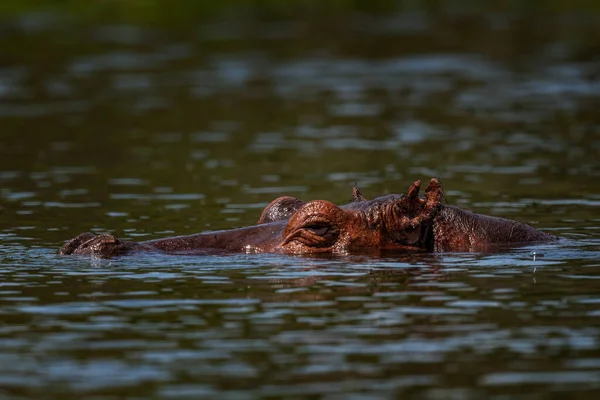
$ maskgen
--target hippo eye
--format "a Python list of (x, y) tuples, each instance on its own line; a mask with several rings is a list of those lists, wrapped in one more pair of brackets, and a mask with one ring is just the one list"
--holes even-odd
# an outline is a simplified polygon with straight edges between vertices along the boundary
[(287, 240), (292, 240), (302, 244), (312, 249), (321, 248), (325, 248), (333, 245), (339, 236), (339, 232), (337, 228), (329, 222), (324, 220), (313, 220), (300, 227), (301, 228), (295, 230), (293, 234), (289, 236)]
[(314, 234), (319, 236), (323, 236), (327, 234), (330, 230), (332, 228), (328, 225), (322, 224), (313, 224), (306, 226), (303, 228), (310, 231)]
[(330, 252), (344, 231), (345, 214), (341, 209), (332, 203), (321, 200), (315, 200), (305, 204), (296, 211), (290, 218), (283, 232), (283, 240), (280, 244), (281, 248), (285, 248), (287, 252), (305, 253), (322, 252)]

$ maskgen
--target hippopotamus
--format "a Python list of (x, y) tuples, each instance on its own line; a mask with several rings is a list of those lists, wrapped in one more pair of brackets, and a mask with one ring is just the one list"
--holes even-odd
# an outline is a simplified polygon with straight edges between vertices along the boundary
[(106, 258), (132, 252), (158, 252), (172, 254), (203, 254), (240, 252), (251, 253), (318, 254), (346, 255), (351, 253), (392, 251), (409, 252), (484, 252), (496, 250), (502, 245), (519, 245), (556, 240), (555, 236), (540, 231), (523, 223), (507, 219), (474, 213), (460, 208), (442, 203), (444, 195), (441, 182), (434, 177), (425, 189), (425, 197), (419, 197), (420, 181), (412, 183), (405, 194), (388, 194), (368, 201), (357, 187), (353, 188), (352, 202), (340, 206), (324, 200), (303, 201), (289, 196), (279, 197), (266, 206), (259, 219), (257, 225), (229, 230), (216, 231), (137, 242), (121, 240), (112, 235), (83, 233), (65, 243), (59, 251), (59, 255), (90, 255)]

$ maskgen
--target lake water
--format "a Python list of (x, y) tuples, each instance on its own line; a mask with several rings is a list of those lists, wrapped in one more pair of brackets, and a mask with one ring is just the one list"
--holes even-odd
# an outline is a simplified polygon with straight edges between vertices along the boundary
[[(397, 12), (383, 15), (340, 13), (333, 21), (302, 14), (290, 19), (228, 19), (182, 27), (80, 22), (58, 14), (33, 14), (3, 22), (0, 46), (0, 398), (308, 398), (347, 399), (591, 398), (600, 392), (600, 63), (598, 48), (600, 17), (568, 13), (543, 17), (526, 13), (452, 14)], [(562, 242), (513, 249), (501, 254), (438, 254), (385, 257), (355, 256), (328, 258), (273, 255), (194, 256), (132, 255), (109, 260), (55, 255), (62, 242), (83, 231), (109, 232), (126, 239), (141, 240), (254, 224), (264, 206), (280, 195), (347, 203), (356, 183), (367, 197), (404, 192), (412, 181), (436, 176), (444, 182), (447, 203), (479, 212), (518, 220), (565, 238)]]

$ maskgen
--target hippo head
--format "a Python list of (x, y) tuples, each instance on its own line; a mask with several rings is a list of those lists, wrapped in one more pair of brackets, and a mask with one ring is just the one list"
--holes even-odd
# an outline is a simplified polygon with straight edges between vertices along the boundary
[(80, 234), (63, 245), (59, 251), (61, 255), (75, 254), (102, 257), (112, 257), (134, 251), (158, 251), (166, 253), (205, 254), (216, 252), (269, 252), (291, 254), (315, 254), (320, 253), (343, 254), (360, 251), (381, 250), (399, 250), (403, 251), (432, 250), (432, 232), (434, 219), (441, 207), (442, 187), (438, 179), (432, 179), (425, 191), (425, 198), (419, 198), (420, 181), (413, 182), (405, 195), (392, 194), (367, 201), (355, 187), (352, 202), (343, 206), (337, 206), (329, 201), (319, 200), (306, 202), (290, 197), (280, 197), (267, 206), (260, 217), (258, 225), (230, 230), (200, 233), (193, 235), (172, 237), (141, 242), (131, 242), (118, 239), (112, 235), (96, 235), (89, 233)]
[(343, 206), (337, 206), (329, 201), (319, 200), (305, 202), (289, 197), (282, 197), (275, 200), (266, 207), (259, 220), (259, 225), (288, 219), (278, 242), (271, 251), (292, 254), (325, 253), (341, 254), (371, 249), (380, 250), (431, 250), (429, 244), (432, 232), (433, 220), (440, 207), (443, 194), (441, 183), (436, 179), (432, 179), (425, 191), (425, 198), (419, 198), (420, 181), (415, 181), (404, 195), (391, 194), (370, 200), (366, 200), (357, 188), (353, 188), (353, 202)]

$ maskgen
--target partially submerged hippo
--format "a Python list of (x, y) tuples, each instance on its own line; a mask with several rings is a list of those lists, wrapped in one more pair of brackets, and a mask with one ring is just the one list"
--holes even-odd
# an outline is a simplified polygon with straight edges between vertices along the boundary
[(415, 181), (404, 195), (393, 194), (366, 200), (356, 187), (353, 191), (353, 201), (341, 207), (323, 200), (305, 202), (291, 197), (280, 197), (269, 204), (262, 213), (257, 225), (238, 229), (211, 232), (139, 242), (123, 241), (111, 235), (95, 235), (91, 233), (83, 233), (70, 240), (59, 250), (59, 254), (94, 255), (100, 257), (110, 257), (133, 251), (152, 251), (176, 254), (204, 254), (218, 252), (309, 254), (319, 253), (344, 254), (374, 250), (447, 252), (451, 251), (468, 252), (489, 251), (503, 244), (514, 245), (555, 240), (556, 237), (537, 230), (520, 222), (473, 213), (456, 207), (442, 204), (443, 192), (441, 183), (433, 178), (425, 190), (425, 198), (419, 198), (420, 181)]

